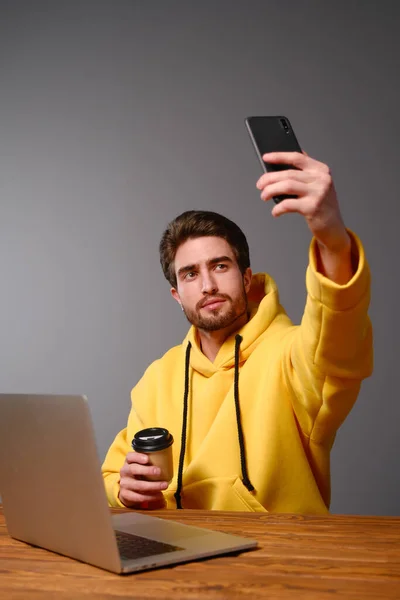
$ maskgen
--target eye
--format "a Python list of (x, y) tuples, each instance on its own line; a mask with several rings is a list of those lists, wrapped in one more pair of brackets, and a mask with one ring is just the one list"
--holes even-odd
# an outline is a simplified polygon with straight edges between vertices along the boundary
[(215, 269), (218, 271), (223, 271), (227, 269), (227, 265), (223, 263), (220, 263), (216, 265)]
[(184, 277), (185, 280), (190, 280), (194, 279), (194, 278), (196, 275), (197, 274), (193, 271), (189, 271), (191, 272), (187, 272)]

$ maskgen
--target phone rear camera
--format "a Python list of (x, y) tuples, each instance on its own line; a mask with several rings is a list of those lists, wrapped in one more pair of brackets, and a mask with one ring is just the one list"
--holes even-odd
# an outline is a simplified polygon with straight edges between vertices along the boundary
[(289, 128), (288, 124), (286, 120), (282, 118), (283, 119), (280, 119), (281, 126), (282, 126), (286, 133), (289, 133)]

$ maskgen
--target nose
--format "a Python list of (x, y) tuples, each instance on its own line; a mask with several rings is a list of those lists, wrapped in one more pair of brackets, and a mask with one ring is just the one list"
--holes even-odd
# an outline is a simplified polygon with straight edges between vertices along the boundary
[(201, 290), (204, 295), (211, 295), (217, 292), (218, 288), (216, 283), (210, 272), (207, 272), (202, 275), (202, 286)]

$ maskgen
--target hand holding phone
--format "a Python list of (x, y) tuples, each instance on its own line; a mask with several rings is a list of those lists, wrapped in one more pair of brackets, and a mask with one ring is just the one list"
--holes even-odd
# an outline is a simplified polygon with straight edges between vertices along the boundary
[[(288, 118), (283, 116), (254, 116), (245, 119), (245, 123), (252, 142), (264, 173), (297, 168), (291, 165), (266, 163), (262, 158), (264, 154), (274, 152), (302, 152), (294, 132)], [(298, 196), (290, 195), (280, 195), (273, 198), (274, 202), (278, 203), (287, 198), (295, 198)]]
[[(286, 117), (278, 116), (274, 117), (249, 117), (245, 120), (246, 126), (264, 173), (257, 182), (257, 186), (261, 193), (261, 199), (265, 201), (272, 199), (277, 204), (272, 211), (273, 216), (277, 217), (283, 214), (296, 212), (304, 217), (311, 232), (317, 240), (323, 273), (337, 283), (342, 284), (347, 282), (353, 273), (350, 259), (351, 249), (351, 241), (342, 218), (335, 189), (329, 167), (325, 164), (304, 154), (299, 145), (290, 123)], [(267, 163), (263, 160), (263, 155), (278, 152), (278, 156), (270, 156), (271, 162)], [(292, 170), (291, 174), (286, 175), (281, 171)]]

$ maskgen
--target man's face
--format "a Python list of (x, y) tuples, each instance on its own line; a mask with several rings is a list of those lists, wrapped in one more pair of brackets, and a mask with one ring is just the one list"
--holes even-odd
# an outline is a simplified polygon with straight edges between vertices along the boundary
[(227, 241), (220, 237), (208, 236), (188, 240), (178, 247), (175, 259), (175, 269), (177, 280), (177, 287), (171, 289), (172, 295), (181, 305), (189, 322), (199, 329), (211, 332), (231, 327), (242, 317), (247, 314), (247, 293), (250, 287), (251, 279), (251, 271), (249, 267), (242, 276), (233, 251)]

